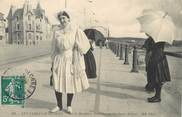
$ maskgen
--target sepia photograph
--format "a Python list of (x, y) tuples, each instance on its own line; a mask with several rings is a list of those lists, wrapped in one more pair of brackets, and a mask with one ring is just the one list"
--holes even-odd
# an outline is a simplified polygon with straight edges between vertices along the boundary
[(0, 99), (0, 116), (5, 117), (182, 117), (182, 18), (182, 0), (0, 0)]

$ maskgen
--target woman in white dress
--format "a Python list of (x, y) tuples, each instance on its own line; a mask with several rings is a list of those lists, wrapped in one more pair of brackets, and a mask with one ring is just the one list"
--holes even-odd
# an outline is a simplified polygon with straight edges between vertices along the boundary
[(70, 18), (69, 14), (65, 11), (62, 11), (58, 13), (57, 17), (60, 22), (60, 24), (56, 30), (55, 29), (53, 35), (52, 52), (51, 56), (53, 63), (53, 68), (52, 72), (53, 76), (53, 86), (55, 90), (55, 93), (57, 101), (57, 106), (50, 111), (52, 112), (56, 112), (62, 110), (62, 93), (66, 93), (67, 95), (67, 111), (68, 113), (72, 113), (71, 103), (72, 101), (73, 95), (78, 92), (80, 92), (88, 88), (89, 86), (87, 77), (85, 71), (85, 67), (84, 58), (83, 54), (84, 54), (89, 50), (90, 46), (89, 42), (86, 36), (83, 31), (75, 26), (71, 25)]

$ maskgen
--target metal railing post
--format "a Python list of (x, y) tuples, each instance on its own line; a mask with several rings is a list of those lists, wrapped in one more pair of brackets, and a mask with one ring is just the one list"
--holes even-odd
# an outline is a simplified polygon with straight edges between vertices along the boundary
[(128, 45), (126, 43), (125, 48), (125, 59), (124, 64), (128, 65), (129, 64), (129, 60), (127, 59), (129, 59), (128, 54)]
[(124, 55), (123, 50), (123, 46), (124, 45), (120, 44), (120, 56), (119, 60), (124, 60), (124, 58), (123, 53)]

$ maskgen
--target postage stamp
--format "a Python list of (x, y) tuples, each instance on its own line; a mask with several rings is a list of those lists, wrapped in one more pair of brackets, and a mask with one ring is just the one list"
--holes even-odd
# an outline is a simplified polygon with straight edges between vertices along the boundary
[(19, 100), (22, 99), (25, 97), (25, 76), (2, 76), (1, 79), (1, 104), (15, 105), (19, 104), (23, 104), (23, 100)]
[(26, 99), (32, 96), (35, 91), (37, 83), (33, 73), (32, 73), (27, 69), (25, 69), (24, 73), (21, 75), (5, 75), (1, 76), (1, 104), (6, 105), (23, 105), (25, 100)]

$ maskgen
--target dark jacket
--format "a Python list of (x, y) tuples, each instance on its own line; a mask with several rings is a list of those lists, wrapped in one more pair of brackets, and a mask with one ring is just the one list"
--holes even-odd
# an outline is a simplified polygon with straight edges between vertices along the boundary
[(146, 50), (145, 61), (146, 66), (147, 78), (147, 83), (145, 87), (145, 89), (150, 90), (151, 90), (155, 87), (154, 86), (152, 82), (153, 78), (152, 74), (153, 76), (153, 72), (151, 71), (150, 64), (148, 63), (152, 63), (149, 61), (151, 61), (152, 49), (155, 44), (154, 40), (152, 39), (154, 38), (149, 37), (145, 42), (143, 46), (143, 48), (147, 49)]
[(152, 81), (151, 79), (153, 85), (158, 84), (163, 84), (163, 83), (171, 80), (168, 64), (168, 62), (166, 56), (164, 52), (164, 48), (165, 42), (158, 42), (157, 44), (156, 42), (152, 49), (152, 52), (151, 57), (148, 63), (147, 67), (147, 71), (149, 75), (152, 79)]

